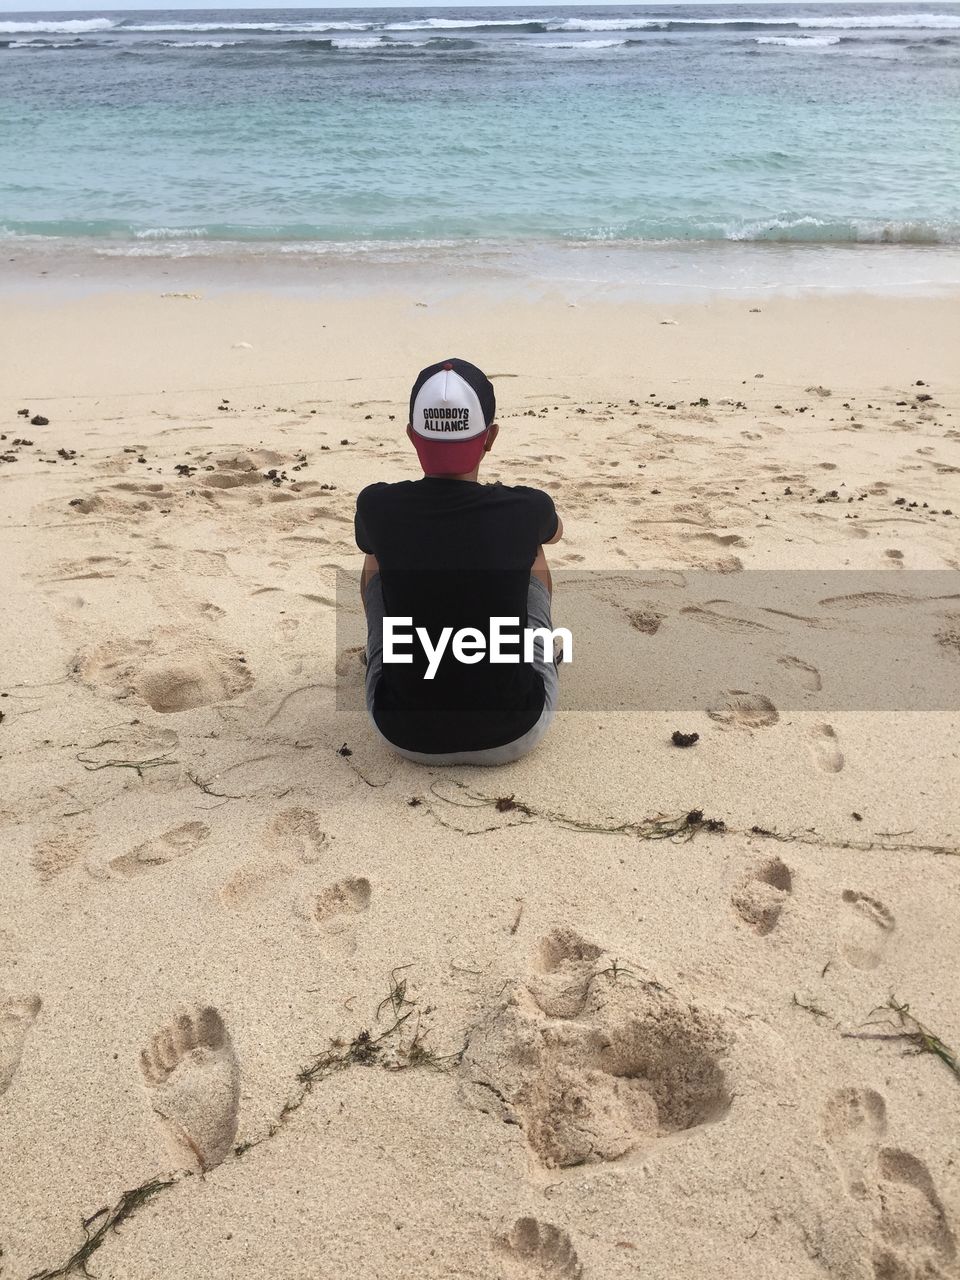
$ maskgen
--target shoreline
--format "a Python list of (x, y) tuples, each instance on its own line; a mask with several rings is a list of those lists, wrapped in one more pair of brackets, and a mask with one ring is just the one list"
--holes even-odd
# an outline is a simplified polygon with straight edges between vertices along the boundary
[(682, 302), (723, 298), (826, 296), (853, 294), (893, 297), (941, 297), (960, 292), (960, 245), (826, 244), (751, 241), (683, 242), (422, 242), (316, 245), (273, 242), (233, 242), (161, 240), (86, 242), (9, 238), (0, 241), (0, 295), (55, 285), (71, 294), (152, 287), (240, 292), (253, 289), (306, 295), (323, 288), (349, 297), (406, 289), (440, 298), (462, 287), (532, 297), (561, 294), (575, 300), (608, 298), (615, 301)]

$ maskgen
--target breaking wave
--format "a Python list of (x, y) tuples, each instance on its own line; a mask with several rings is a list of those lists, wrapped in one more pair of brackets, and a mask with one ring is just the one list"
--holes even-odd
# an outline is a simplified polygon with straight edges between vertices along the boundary
[(114, 29), (117, 25), (113, 20), (103, 18), (87, 19), (48, 21), (18, 21), (0, 22), (0, 34), (8, 35), (47, 34), (69, 34), (76, 35), (92, 32), (101, 32)]
[[(562, 241), (648, 244), (733, 243), (831, 245), (960, 245), (960, 222), (891, 221), (783, 215), (778, 217), (720, 223), (693, 220), (672, 222), (638, 221), (591, 228), (573, 228), (557, 237)], [(0, 219), (0, 236), (10, 239), (87, 238), (109, 244), (113, 252), (140, 252), (134, 246), (153, 243), (161, 254), (184, 244), (206, 243), (210, 249), (241, 243), (295, 247), (323, 243), (327, 251), (357, 252), (359, 242), (332, 234), (331, 226), (305, 225), (252, 226), (237, 224), (216, 224), (185, 226), (141, 226), (116, 220), (31, 222)], [(383, 241), (384, 245), (402, 243), (400, 239)]]
[(761, 45), (773, 45), (791, 47), (811, 47), (815, 48), (839, 45), (843, 38), (839, 36), (760, 36), (755, 38), (755, 43)]

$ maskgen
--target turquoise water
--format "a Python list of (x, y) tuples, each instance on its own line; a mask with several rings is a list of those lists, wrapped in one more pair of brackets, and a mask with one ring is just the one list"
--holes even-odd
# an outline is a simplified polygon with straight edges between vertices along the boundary
[(246, 243), (348, 253), (372, 247), (508, 243), (785, 241), (960, 244), (960, 3), (878, 5), (622, 6), (502, 9), (270, 10), (0, 15), (0, 233), (9, 243), (58, 236), (138, 254), (173, 254)]

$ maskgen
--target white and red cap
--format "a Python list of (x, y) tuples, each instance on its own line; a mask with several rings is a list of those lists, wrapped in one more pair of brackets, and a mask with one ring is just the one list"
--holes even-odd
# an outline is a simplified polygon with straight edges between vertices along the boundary
[(410, 421), (416, 449), (425, 474), (434, 476), (463, 475), (473, 470), (483, 453), (489, 429), (495, 417), (496, 404), (493, 386), (479, 368), (463, 360), (450, 359), (425, 368), (418, 376), (411, 393), (410, 404)]

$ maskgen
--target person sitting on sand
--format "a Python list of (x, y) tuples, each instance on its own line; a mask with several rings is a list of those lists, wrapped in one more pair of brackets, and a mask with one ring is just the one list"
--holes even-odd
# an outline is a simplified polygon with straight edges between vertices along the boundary
[[(358, 494), (355, 524), (356, 542), (365, 557), (360, 587), (367, 621), (366, 705), (378, 734), (397, 754), (419, 763), (497, 765), (517, 760), (538, 744), (555, 716), (559, 677), (553, 657), (551, 611), (552, 581), (542, 546), (560, 541), (563, 528), (549, 494), (534, 488), (479, 483), (478, 468), (497, 438), (495, 388), (479, 368), (461, 359), (448, 359), (423, 369), (412, 387), (407, 435), (418, 453), (423, 479), (371, 484)], [(485, 641), (501, 625), (507, 624), (499, 660)], [(522, 643), (527, 635), (540, 637), (529, 644)]]

